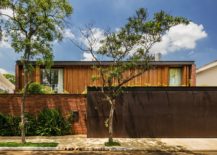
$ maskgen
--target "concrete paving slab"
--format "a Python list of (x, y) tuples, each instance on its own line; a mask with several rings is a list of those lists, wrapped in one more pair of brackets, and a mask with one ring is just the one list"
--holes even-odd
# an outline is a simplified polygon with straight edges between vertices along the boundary
[[(52, 149), (61, 150), (66, 150), (73, 151), (71, 150), (86, 151), (132, 151), (132, 150), (136, 151), (140, 151), (144, 150), (149, 151), (166, 151), (171, 152), (186, 151), (184, 152), (193, 151), (217, 151), (217, 138), (116, 138), (113, 140), (120, 142), (122, 146), (112, 147), (105, 147), (104, 144), (107, 140), (107, 138), (87, 138), (86, 135), (72, 135), (68, 136), (53, 136), (49, 137), (43, 136), (38, 136), (28, 137), (25, 139), (29, 142), (56, 142), (60, 144), (56, 148), (52, 148)], [(0, 137), (0, 142), (20, 142), (20, 137)]]

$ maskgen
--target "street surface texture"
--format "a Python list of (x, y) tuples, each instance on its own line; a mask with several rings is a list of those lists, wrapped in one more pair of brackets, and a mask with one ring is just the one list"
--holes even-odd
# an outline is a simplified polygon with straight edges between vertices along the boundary
[[(115, 147), (118, 149), (124, 148), (128, 149), (140, 151), (152, 151), (157, 152), (155, 151), (162, 152), (181, 152), (196, 151), (200, 152), (202, 151), (217, 152), (217, 138), (115, 138), (114, 140), (119, 142), (122, 145), (119, 147)], [(82, 151), (106, 151), (103, 149), (108, 149), (108, 147), (105, 147), (104, 144), (108, 139), (106, 138), (87, 138), (86, 135), (72, 135), (68, 136), (60, 136), (48, 137), (38, 136), (28, 137), (25, 139), (29, 142), (55, 142), (59, 143), (58, 148), (59, 150), (64, 151), (62, 150), (75, 151), (77, 150)], [(0, 142), (20, 142), (20, 137), (0, 137)], [(121, 150), (110, 150), (113, 151), (123, 151)]]
[(126, 151), (122, 152), (100, 151), (93, 151), (89, 152), (77, 151), (2, 151), (1, 150), (0, 155), (217, 155), (217, 152), (189, 152), (191, 151), (185, 152), (157, 152), (139, 151)]

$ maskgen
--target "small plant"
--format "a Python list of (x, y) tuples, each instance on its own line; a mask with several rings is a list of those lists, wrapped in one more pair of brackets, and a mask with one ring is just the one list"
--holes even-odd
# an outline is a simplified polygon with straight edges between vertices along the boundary
[[(27, 91), (28, 94), (54, 94), (54, 92), (51, 87), (42, 85), (42, 84), (35, 82), (34, 82), (30, 84)], [(25, 91), (23, 90), (20, 92), (22, 93)]]
[(0, 94), (8, 94), (8, 91), (6, 90), (4, 90), (0, 88)]
[(58, 136), (70, 134), (71, 126), (70, 122), (64, 119), (60, 112), (58, 110), (54, 109), (45, 109), (39, 114), (38, 119), (38, 123), (37, 132), (36, 130), (37, 135), (46, 136)]
[(40, 84), (36, 82), (32, 83), (31, 83), (28, 88), (27, 92), (31, 94), (43, 94), (43, 86)]
[(32, 136), (36, 135), (37, 124), (38, 124), (36, 117), (35, 117), (32, 115), (28, 113), (25, 114), (26, 124), (26, 135), (28, 136)]
[(120, 146), (122, 145), (118, 142), (114, 141), (107, 141), (109, 142), (105, 142), (104, 145), (109, 147), (116, 146)]
[(20, 119), (19, 117), (6, 115), (0, 114), (0, 136), (19, 136), (20, 134), (19, 125)]
[(52, 89), (51, 87), (42, 85), (42, 93), (40, 94), (54, 94), (55, 93)]
[[(52, 109), (45, 109), (36, 117), (33, 115), (26, 113), (25, 114), (25, 118), (26, 126), (25, 130), (26, 135), (31, 136), (41, 135), (42, 136), (58, 136), (71, 134), (71, 122), (68, 120), (64, 119), (64, 118), (58, 110)], [(0, 113), (0, 136), (20, 136), (21, 134), (19, 128), (20, 130), (20, 117), (15, 116), (5, 115)]]

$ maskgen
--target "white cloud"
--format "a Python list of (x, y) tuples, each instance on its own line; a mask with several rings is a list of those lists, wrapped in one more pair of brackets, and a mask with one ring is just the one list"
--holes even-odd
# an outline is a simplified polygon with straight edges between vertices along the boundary
[[(198, 41), (208, 36), (204, 29), (203, 25), (199, 25), (192, 22), (191, 21), (188, 25), (182, 24), (177, 25), (171, 28), (170, 29), (166, 34), (162, 36), (162, 38), (161, 42), (155, 44), (151, 49), (151, 53), (158, 53), (165, 54), (173, 52), (176, 52), (180, 50), (193, 50), (196, 46)], [(93, 35), (88, 38), (91, 42), (94, 42), (94, 50), (97, 51), (101, 45), (100, 40), (104, 39), (105, 38), (104, 34), (104, 30), (99, 28), (94, 28), (92, 29)], [(91, 54), (86, 52), (82, 54), (84, 58), (83, 60), (88, 61), (94, 60)], [(87, 48), (88, 46), (88, 40), (84, 38), (80, 38), (80, 40)], [(133, 54), (137, 49), (143, 47), (140, 45), (136, 45), (132, 51), (131, 50), (130, 54)], [(119, 28), (114, 31), (118, 32)]]
[(95, 60), (91, 53), (84, 52), (83, 54), (83, 58), (82, 61), (94, 61)]
[(7, 74), (9, 72), (5, 70), (6, 69), (0, 68), (0, 73), (3, 74)]
[[(7, 15), (11, 17), (13, 16), (13, 11), (10, 9), (0, 9), (0, 13)], [(2, 15), (1, 17), (0, 15), (0, 19), (2, 19), (6, 20), (9, 18), (6, 16)]]
[[(87, 38), (81, 37), (80, 40), (86, 47), (89, 47), (89, 41), (93, 44), (92, 47), (93, 45), (93, 50), (97, 51), (97, 49), (98, 51), (101, 45), (100, 41), (104, 39), (105, 38), (104, 31), (103, 29), (97, 28), (92, 28), (91, 31), (92, 34)], [(85, 32), (85, 31), (82, 33), (88, 33), (90, 32)]]
[[(59, 32), (60, 30), (61, 35), (62, 33), (63, 39), (73, 39), (71, 40), (75, 39), (75, 36), (71, 29), (67, 28), (63, 30), (59, 27), (58, 26), (56, 27)], [(53, 42), (54, 44), (58, 44), (59, 43), (58, 40), (54, 40)]]
[(7, 39), (5, 31), (2, 32), (3, 37), (2, 35), (2, 40), (0, 42), (0, 48), (11, 48), (10, 44), (7, 40), (6, 42)]
[[(100, 50), (99, 49), (101, 45), (101, 42), (100, 41), (104, 39), (105, 39), (104, 30), (99, 28), (92, 28), (91, 31), (92, 34), (87, 38), (81, 37), (80, 40), (84, 45), (85, 46), (88, 48), (89, 48), (89, 42), (93, 43), (92, 44), (92, 47), (94, 51)], [(84, 52), (83, 55), (84, 61), (93, 61), (94, 59), (91, 54), (92, 53)], [(88, 33), (90, 32), (85, 32), (85, 31), (82, 33)]]
[(2, 40), (1, 42), (0, 40), (0, 48), (11, 48), (10, 44), (7, 42)]
[(75, 36), (71, 30), (72, 29), (66, 29), (64, 30), (63, 31), (63, 37), (65, 38), (74, 39), (75, 37)]
[(166, 54), (171, 52), (175, 52), (184, 49), (194, 49), (196, 46), (198, 40), (205, 38), (208, 36), (204, 29), (205, 28), (201, 25), (198, 25), (192, 22), (191, 21), (188, 25), (180, 24), (173, 27), (163, 36), (161, 42), (157, 43), (152, 47), (151, 52), (155, 53), (159, 53)]

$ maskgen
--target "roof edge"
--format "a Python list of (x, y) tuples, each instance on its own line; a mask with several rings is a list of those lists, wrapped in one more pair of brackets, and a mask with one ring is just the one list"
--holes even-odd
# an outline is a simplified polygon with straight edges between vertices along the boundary
[[(54, 65), (55, 66), (59, 65), (60, 66), (68, 66), (72, 65), (77, 66), (84, 66), (93, 65), (97, 65), (97, 61), (53, 61)], [(195, 64), (195, 61), (150, 61), (150, 64), (153, 65), (191, 65)], [(110, 65), (114, 62), (112, 61), (102, 61), (102, 65)], [(15, 62), (17, 63), (15, 64), (22, 65), (21, 61), (19, 60)], [(32, 61), (30, 62), (34, 65), (36, 65), (36, 61)], [(127, 61), (122, 61), (125, 62), (129, 62)], [(139, 62), (138, 63), (139, 65)]]
[(211, 62), (207, 64), (205, 64), (205, 65), (201, 67), (196, 70), (196, 73), (200, 73), (204, 71), (212, 68), (217, 66), (217, 60)]

